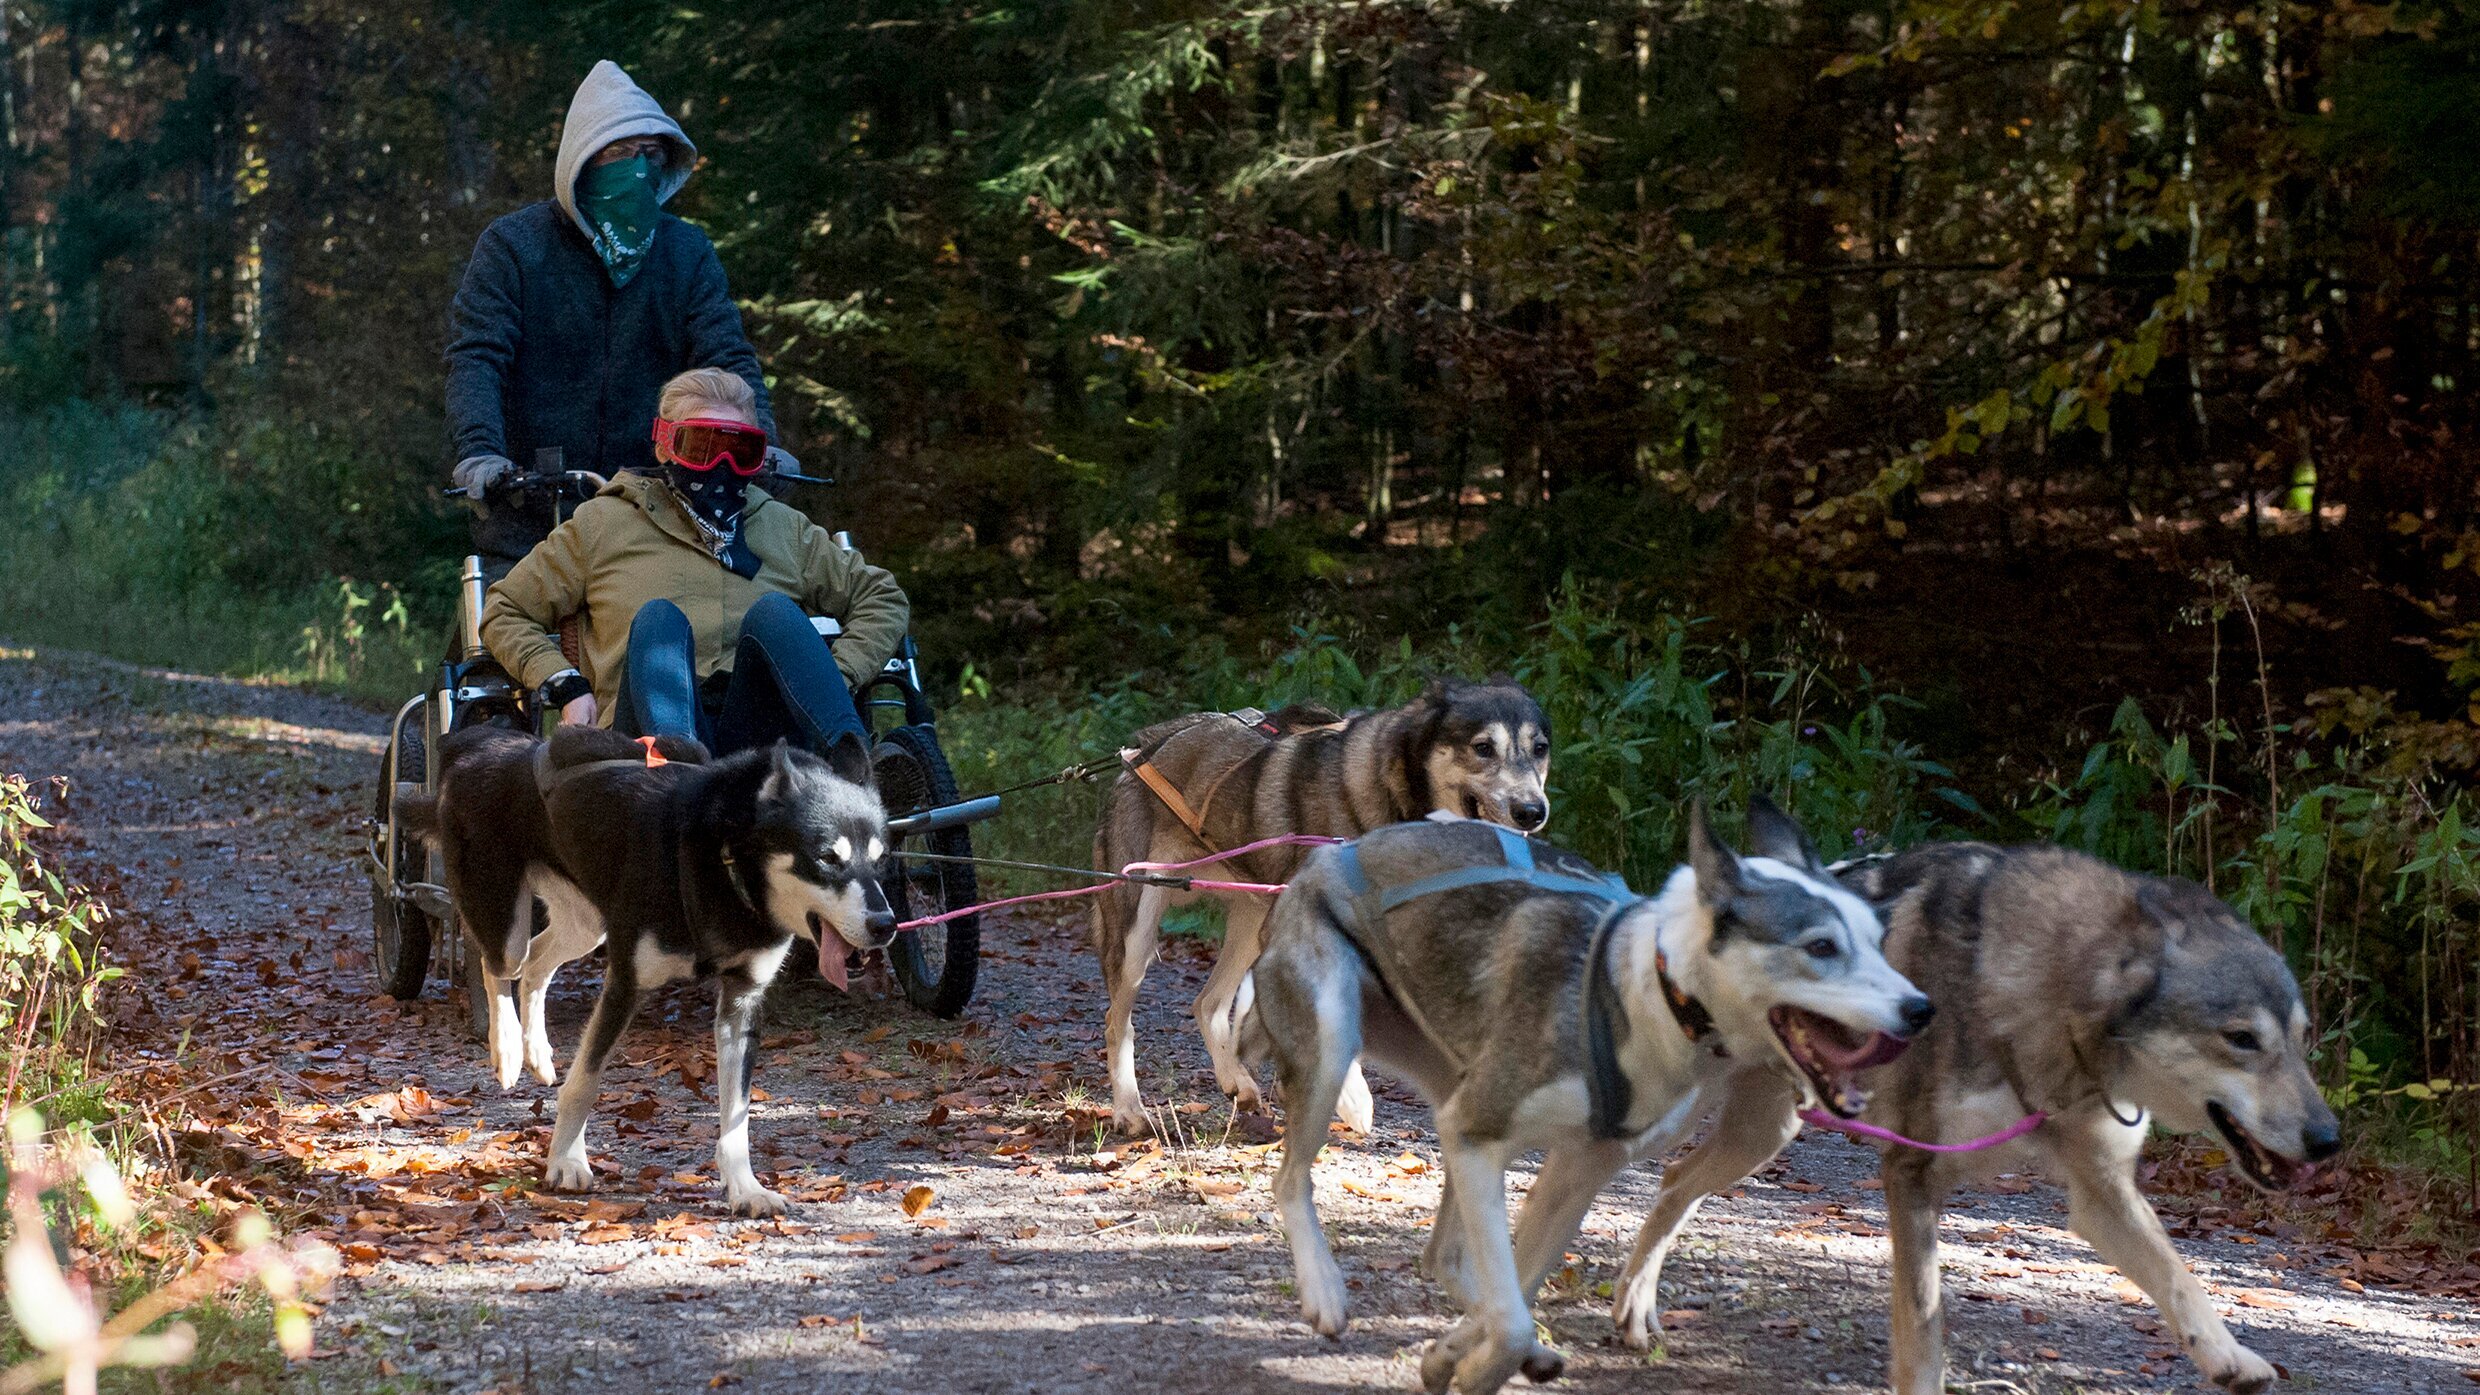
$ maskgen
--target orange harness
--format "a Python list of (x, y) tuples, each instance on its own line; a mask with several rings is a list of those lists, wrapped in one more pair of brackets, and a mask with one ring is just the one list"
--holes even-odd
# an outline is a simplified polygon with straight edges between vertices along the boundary
[[(1204, 830), (1205, 815), (1214, 795), (1225, 781), (1255, 755), (1235, 762), (1213, 781), (1193, 808), (1175, 785), (1152, 763), (1151, 754), (1132, 747), (1120, 751), (1121, 760), (1208, 852), (1220, 851)], [(1289, 733), (1278, 727), (1263, 711), (1253, 709), (1204, 715), (1200, 721), (1218, 717), (1241, 723), (1266, 738), (1268, 745)], [(1294, 730), (1298, 731), (1331, 730), (1341, 727), (1339, 722)], [(1190, 728), (1184, 727), (1156, 745), (1156, 750)]]

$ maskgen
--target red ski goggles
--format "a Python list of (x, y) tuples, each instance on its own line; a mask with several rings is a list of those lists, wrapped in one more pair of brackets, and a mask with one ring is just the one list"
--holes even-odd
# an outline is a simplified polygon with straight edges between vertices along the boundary
[(658, 418), (654, 423), (652, 438), (657, 447), (668, 452), (672, 462), (692, 471), (707, 472), (727, 463), (734, 474), (744, 478), (756, 475), (764, 466), (769, 437), (761, 428), (742, 422), (713, 419), (684, 419), (677, 422)]

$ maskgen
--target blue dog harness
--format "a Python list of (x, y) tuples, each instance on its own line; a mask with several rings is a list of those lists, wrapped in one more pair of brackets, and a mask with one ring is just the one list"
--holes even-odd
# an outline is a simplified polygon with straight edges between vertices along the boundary
[[(1600, 1139), (1633, 1137), (1625, 1122), (1632, 1108), (1632, 1087), (1618, 1063), (1618, 1052), (1628, 1029), (1624, 1008), (1609, 972), (1607, 947), (1613, 930), (1626, 912), (1646, 899), (1634, 893), (1618, 875), (1595, 871), (1589, 876), (1539, 865), (1531, 838), (1492, 823), (1501, 861), (1455, 868), (1392, 887), (1373, 887), (1360, 861), (1357, 844), (1344, 844), (1336, 854), (1343, 878), (1364, 924), (1423, 897), (1485, 885), (1516, 883), (1546, 892), (1587, 896), (1605, 903), (1588, 944), (1580, 1007), (1589, 1068), (1586, 1072), (1591, 1132)], [(1657, 943), (1656, 972), (1667, 1003), (1689, 1042), (1702, 1043), (1713, 1031), (1712, 1018), (1701, 1003), (1676, 988)]]

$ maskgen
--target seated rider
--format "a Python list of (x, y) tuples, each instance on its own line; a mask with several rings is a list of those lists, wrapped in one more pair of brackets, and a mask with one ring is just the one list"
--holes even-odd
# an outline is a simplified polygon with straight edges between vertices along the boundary
[[(491, 653), (519, 681), (560, 705), (565, 723), (600, 723), (632, 736), (692, 735), (718, 754), (784, 738), (822, 755), (838, 740), (864, 740), (851, 691), (881, 670), (908, 630), (908, 603), (889, 572), (867, 564), (797, 510), (756, 487), (768, 450), (751, 387), (732, 371), (702, 367), (673, 377), (661, 390), (652, 436), (661, 474), (621, 473), (583, 505), (489, 590), (481, 628)], [(582, 674), (563, 657), (556, 627), (572, 613), (583, 618)], [(832, 647), (812, 628), (810, 614), (836, 618), (844, 630)]]

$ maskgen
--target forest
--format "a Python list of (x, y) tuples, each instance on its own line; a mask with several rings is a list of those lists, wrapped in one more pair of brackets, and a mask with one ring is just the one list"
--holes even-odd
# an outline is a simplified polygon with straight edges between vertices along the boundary
[[(1555, 837), (1639, 878), (1677, 857), (1688, 796), (1781, 795), (1835, 856), (1934, 836), (2057, 840), (2211, 885), (2289, 953), (2316, 1017), (2318, 1077), (2370, 1146), (2468, 1215), (2480, 1188), (2480, 333), (2480, 6), (2469, 0), (1525, 0), (712, 0), (686, 7), (613, 0), (3, 0), (0, 108), (0, 636), (397, 702), (436, 654), (467, 529), (449, 481), (441, 366), (450, 297), (485, 225), (546, 196), (568, 95), (596, 59), (616, 60), (681, 122), (703, 159), (672, 207), (714, 239), (771, 385), (783, 444), (832, 484), (793, 497), (900, 577), (964, 783), (990, 789), (1107, 752), (1142, 722), (1200, 705), (1394, 701), (1435, 673), (1510, 671), (1540, 695), (1558, 731)], [(1081, 857), (1093, 806), (1068, 795), (992, 835), (1000, 852)]]

